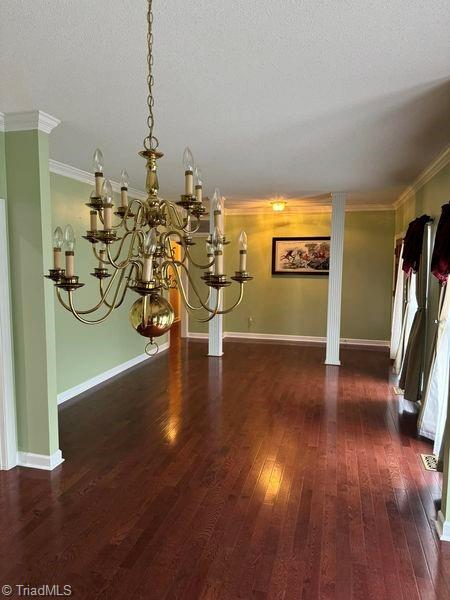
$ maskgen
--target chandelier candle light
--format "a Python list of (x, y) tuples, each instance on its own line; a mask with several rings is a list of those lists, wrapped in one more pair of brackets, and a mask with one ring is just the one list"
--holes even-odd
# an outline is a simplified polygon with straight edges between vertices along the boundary
[[(105, 321), (112, 312), (123, 304), (130, 289), (140, 296), (130, 308), (130, 320), (134, 329), (149, 340), (145, 349), (150, 356), (159, 350), (154, 339), (169, 331), (174, 321), (174, 310), (165, 297), (169, 289), (177, 287), (188, 311), (201, 323), (234, 310), (242, 300), (244, 283), (252, 279), (246, 269), (247, 247), (247, 235), (242, 231), (239, 240), (239, 269), (230, 279), (224, 272), (223, 248), (228, 242), (224, 234), (224, 201), (219, 189), (215, 189), (210, 208), (213, 212), (214, 231), (207, 239), (205, 264), (198, 263), (192, 256), (189, 246), (196, 245), (191, 236), (199, 230), (201, 218), (207, 215), (203, 201), (203, 181), (201, 172), (189, 148), (184, 151), (183, 162), (185, 174), (184, 193), (176, 203), (160, 198), (156, 163), (163, 155), (158, 149), (159, 143), (154, 133), (152, 0), (148, 0), (147, 20), (148, 24), (148, 77), (147, 119), (148, 133), (144, 140), (144, 149), (139, 153), (146, 161), (146, 185), (147, 199), (143, 201), (128, 197), (129, 177), (125, 169), (121, 172), (120, 205), (113, 214), (114, 196), (111, 183), (104, 175), (103, 153), (97, 148), (93, 158), (95, 185), (87, 204), (89, 208), (89, 228), (83, 237), (91, 244), (94, 258), (98, 265), (91, 274), (99, 283), (99, 300), (93, 307), (83, 310), (75, 309), (74, 292), (83, 285), (75, 273), (75, 235), (71, 225), (66, 225), (64, 233), (60, 227), (55, 228), (53, 240), (53, 267), (46, 276), (54, 282), (59, 302), (81, 322), (87, 324), (97, 324)], [(236, 301), (228, 308), (222, 309), (222, 289), (231, 285), (232, 279), (239, 284), (239, 290)], [(203, 270), (202, 279), (206, 285), (205, 294), (199, 291), (187, 266)], [(183, 272), (195, 296), (195, 301), (190, 300), (182, 281)], [(176, 258), (173, 248), (173, 241), (181, 246), (181, 258)], [(217, 290), (213, 308), (209, 306), (211, 289)], [(65, 268), (62, 267), (62, 247), (65, 247)]]

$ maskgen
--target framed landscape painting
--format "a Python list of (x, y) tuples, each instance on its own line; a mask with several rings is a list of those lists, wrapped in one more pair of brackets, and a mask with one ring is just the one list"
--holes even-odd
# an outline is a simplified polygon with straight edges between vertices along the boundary
[(330, 247), (330, 236), (326, 237), (283, 237), (273, 238), (272, 247), (272, 275), (329, 275)]

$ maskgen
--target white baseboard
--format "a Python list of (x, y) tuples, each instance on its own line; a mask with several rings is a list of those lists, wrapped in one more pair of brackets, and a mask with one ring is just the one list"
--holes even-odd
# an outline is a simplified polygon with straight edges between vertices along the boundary
[(18, 465), (24, 467), (46, 470), (52, 470), (64, 462), (61, 450), (58, 450), (51, 455), (45, 455), (19, 451), (18, 454)]
[(443, 514), (439, 509), (437, 519), (435, 523), (438, 534), (441, 541), (450, 541), (450, 521), (446, 521)]
[(247, 339), (264, 340), (282, 341), (299, 342), (303, 343), (307, 342), (314, 343), (324, 343), (326, 340), (326, 338), (317, 337), (313, 336), (304, 336), (284, 334), (268, 334), (264, 333), (242, 332), (226, 332), (226, 337), (233, 338)]
[(341, 338), (341, 345), (351, 345), (371, 347), (389, 348), (390, 343), (389, 340), (381, 340), (350, 338)]
[(202, 339), (207, 340), (208, 338), (208, 333), (202, 333), (187, 331), (187, 335), (186, 337), (190, 339)]
[[(224, 332), (223, 338), (251, 339), (260, 340), (285, 341), (303, 343), (314, 343), (324, 345), (326, 342), (326, 337), (314, 336), (306, 336), (282, 334), (271, 334), (247, 332)], [(341, 345), (351, 345), (375, 347), (389, 347), (389, 340), (383, 340), (355, 339), (347, 338), (341, 338)], [(208, 333), (187, 332), (187, 338), (198, 339), (208, 339)]]
[[(151, 359), (147, 354), (142, 354), (106, 371), (97, 375), (92, 378), (77, 385), (57, 395), (57, 399), (58, 405), (63, 403), (76, 396), (100, 384), (133, 367), (141, 363), (146, 360)], [(159, 346), (159, 353), (163, 352), (170, 347), (170, 340)]]

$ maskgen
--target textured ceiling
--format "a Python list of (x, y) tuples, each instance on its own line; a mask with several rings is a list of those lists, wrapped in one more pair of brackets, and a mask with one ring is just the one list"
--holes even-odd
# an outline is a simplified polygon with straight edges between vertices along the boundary
[[(189, 144), (203, 170), (207, 192), (216, 185), (233, 201), (268, 198), (275, 195), (297, 198), (341, 190), (350, 192), (352, 202), (392, 202), (401, 190), (437, 155), (449, 139), (450, 8), (447, 0), (387, 0), (383, 1), (335, 0), (154, 0), (155, 26), (156, 132), (165, 155), (160, 172), (161, 193), (172, 198), (183, 190), (182, 158), (184, 146)], [(146, 131), (146, 3), (142, 0), (0, 0), (0, 111), (7, 112), (41, 109), (61, 119), (62, 123), (52, 134), (51, 158), (91, 171), (91, 154), (97, 145), (103, 149), (108, 174), (117, 179), (123, 166), (127, 166), (133, 187), (144, 187), (144, 162), (136, 155)]]

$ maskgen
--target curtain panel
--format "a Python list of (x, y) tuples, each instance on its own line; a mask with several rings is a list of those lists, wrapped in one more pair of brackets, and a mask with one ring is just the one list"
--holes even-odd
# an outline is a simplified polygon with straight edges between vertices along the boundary
[(425, 228), (426, 224), (432, 220), (428, 215), (423, 215), (417, 218), (409, 224), (404, 241), (403, 260), (402, 268), (408, 277), (413, 272), (417, 273), (419, 271), (423, 249), (423, 244)]
[(431, 270), (434, 276), (438, 279), (441, 284), (445, 284), (447, 282), (450, 270), (450, 203), (443, 205), (441, 215), (436, 232), (436, 235), (431, 263)]
[(400, 345), (402, 334), (402, 326), (404, 302), (404, 281), (405, 275), (403, 270), (401, 267), (403, 256), (403, 244), (400, 253), (400, 261), (396, 281), (392, 314), (391, 334), (390, 351), (390, 358), (395, 359)]
[(413, 272), (409, 278), (404, 277), (402, 296), (404, 302), (401, 333), (394, 364), (394, 372), (400, 375), (403, 366), (405, 353), (408, 343), (413, 321), (417, 310), (416, 287), (416, 274)]
[(428, 237), (424, 235), (427, 224), (432, 219), (427, 215), (423, 215), (410, 224), (405, 239), (403, 269), (409, 277), (413, 272), (417, 272), (416, 289), (417, 308), (414, 318), (401, 371), (399, 385), (404, 391), (404, 398), (410, 401), (417, 401), (421, 398), (426, 336), (426, 310), (428, 279), (428, 266), (430, 258), (428, 254)]
[(433, 451), (436, 455), (440, 454), (447, 414), (450, 362), (450, 295), (446, 285), (441, 290), (441, 296), (442, 300), (439, 315), (439, 322), (435, 342), (432, 364), (418, 424), (418, 431), (420, 435), (434, 440), (434, 446)]
[(448, 409), (448, 389), (450, 382), (450, 295), (447, 284), (450, 268), (450, 204), (446, 204), (442, 208), (441, 216), (438, 224), (431, 263), (431, 271), (440, 283), (441, 288), (438, 315), (438, 326), (433, 344), (432, 361), (428, 382), (418, 423), (418, 431), (420, 435), (434, 440), (434, 453), (439, 456), (442, 452), (444, 429), (445, 431)]

